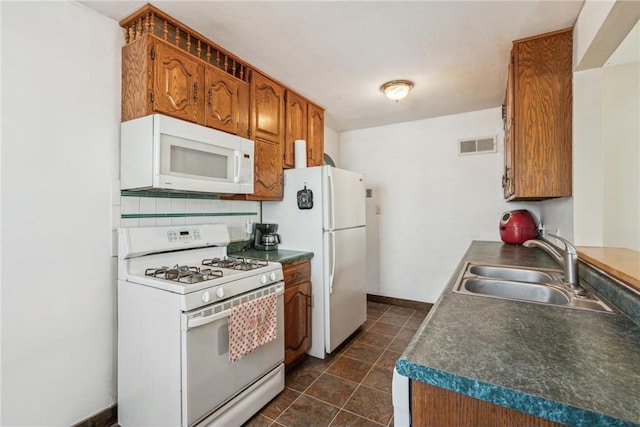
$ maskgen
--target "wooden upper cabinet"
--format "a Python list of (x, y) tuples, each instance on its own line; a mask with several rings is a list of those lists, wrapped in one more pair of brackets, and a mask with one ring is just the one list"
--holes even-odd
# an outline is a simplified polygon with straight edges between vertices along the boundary
[(281, 146), (280, 144), (258, 138), (255, 138), (254, 157), (254, 193), (245, 197), (250, 200), (282, 200), (283, 196), (283, 175)]
[(253, 129), (252, 136), (258, 138), (276, 143), (282, 145), (284, 140), (285, 126), (285, 89), (279, 84), (259, 73), (254, 71), (252, 81), (252, 117)]
[(505, 106), (505, 174), (502, 181), (507, 200), (540, 200), (559, 197), (571, 196), (572, 192), (572, 28), (516, 41), (513, 43), (511, 71)]
[(252, 128), (251, 135), (255, 142), (254, 159), (255, 164), (254, 175), (254, 193), (245, 197), (252, 200), (282, 200), (283, 194), (283, 150), (285, 131), (285, 88), (259, 73), (254, 72), (251, 81), (251, 118)]
[(231, 133), (237, 134), (239, 121), (238, 90), (238, 84), (236, 80), (214, 67), (205, 67), (205, 87), (206, 91), (205, 112), (205, 125), (211, 127)]
[(308, 109), (308, 127), (307, 150), (307, 166), (319, 166), (323, 165), (324, 159), (324, 110), (309, 102)]
[(155, 113), (159, 113), (242, 136), (248, 137), (249, 119), (249, 91), (248, 84), (171, 44), (150, 35), (146, 35), (122, 47), (122, 122)]
[(154, 43), (152, 58), (154, 62), (154, 82), (152, 95), (153, 110), (160, 113), (164, 113), (178, 118), (198, 123), (202, 121), (204, 100), (203, 93), (203, 66), (199, 62), (182, 51), (170, 45), (162, 43)]
[(283, 150), (283, 166), (286, 168), (291, 168), (295, 166), (294, 162), (295, 154), (295, 140), (307, 140), (307, 113), (308, 105), (307, 101), (292, 91), (286, 91), (286, 125), (285, 140)]

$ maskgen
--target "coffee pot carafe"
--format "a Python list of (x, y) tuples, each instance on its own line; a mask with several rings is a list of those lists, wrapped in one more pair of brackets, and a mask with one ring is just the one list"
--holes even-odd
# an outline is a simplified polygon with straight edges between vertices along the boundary
[(278, 250), (278, 244), (282, 242), (279, 234), (277, 234), (278, 224), (266, 224), (255, 223), (255, 231), (254, 248), (261, 250)]

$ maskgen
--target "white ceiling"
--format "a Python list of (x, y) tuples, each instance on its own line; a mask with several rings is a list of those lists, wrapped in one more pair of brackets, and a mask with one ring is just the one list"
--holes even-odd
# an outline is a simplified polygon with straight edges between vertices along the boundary
[[(152, 1), (154, 5), (254, 66), (325, 108), (327, 125), (338, 132), (501, 106), (504, 96), (509, 52), (512, 40), (573, 26), (584, 0), (556, 1), (527, 1), (159, 1)], [(146, 1), (83, 1), (87, 6), (118, 21), (144, 5)], [(385, 81), (406, 78), (416, 84), (408, 97), (396, 104), (383, 96), (379, 88)]]

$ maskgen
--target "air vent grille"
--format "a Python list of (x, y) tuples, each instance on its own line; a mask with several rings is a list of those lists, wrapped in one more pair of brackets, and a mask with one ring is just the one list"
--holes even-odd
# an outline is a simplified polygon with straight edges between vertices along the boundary
[(484, 137), (469, 139), (459, 140), (459, 155), (481, 154), (490, 153), (496, 153), (496, 136), (491, 136), (489, 137)]

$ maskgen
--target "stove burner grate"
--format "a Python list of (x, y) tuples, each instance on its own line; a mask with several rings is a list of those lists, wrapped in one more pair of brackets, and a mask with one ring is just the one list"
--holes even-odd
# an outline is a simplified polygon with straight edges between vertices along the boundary
[(220, 258), (206, 259), (202, 261), (202, 265), (215, 267), (222, 268), (228, 268), (238, 270), (247, 271), (268, 266), (268, 262), (255, 259), (250, 259), (239, 257), (226, 257)]
[(223, 272), (220, 270), (206, 269), (202, 269), (198, 267), (184, 266), (174, 265), (176, 266), (170, 268), (165, 266), (158, 268), (150, 268), (145, 270), (145, 275), (158, 278), (184, 283), (191, 284), (223, 277)]

